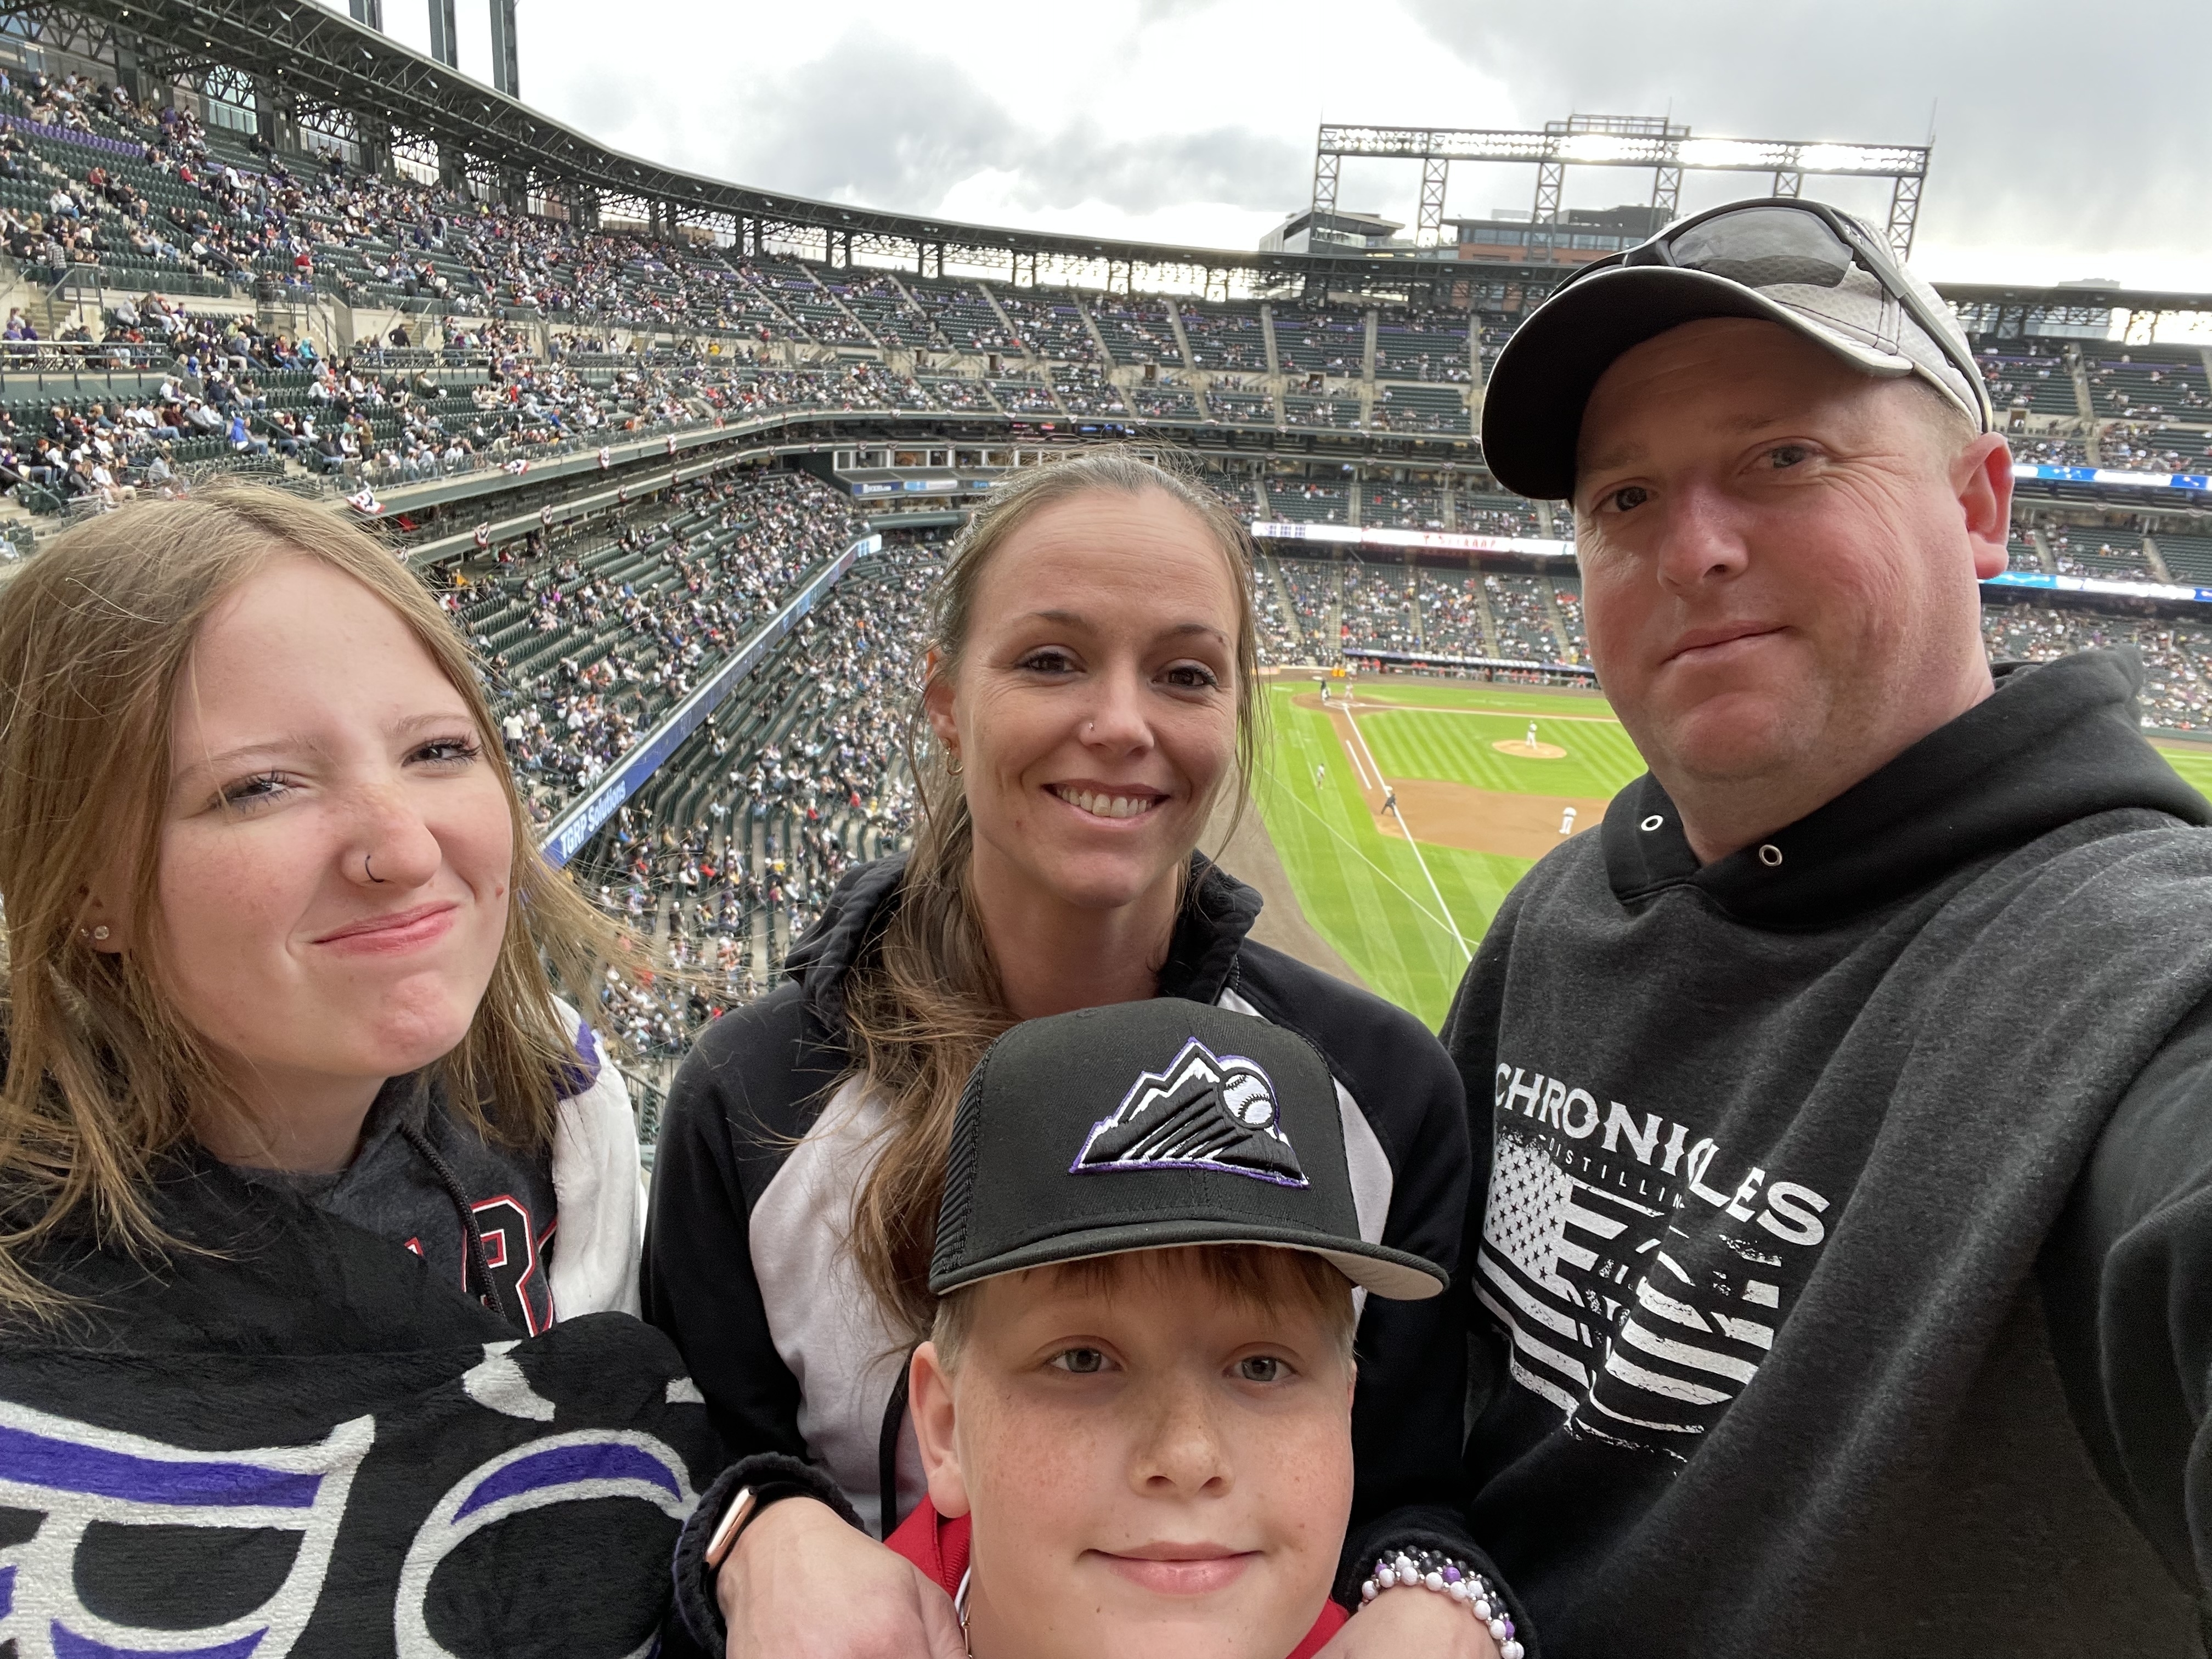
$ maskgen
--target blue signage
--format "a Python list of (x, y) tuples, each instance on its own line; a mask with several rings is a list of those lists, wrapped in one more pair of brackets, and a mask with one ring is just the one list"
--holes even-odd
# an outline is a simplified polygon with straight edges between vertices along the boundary
[(2212, 603), (2212, 588), (2146, 580), (2074, 577), (2039, 571), (2007, 571), (1984, 580), (1984, 585), (2116, 596), (2174, 602)]
[(880, 551), (883, 538), (872, 534), (856, 542), (816, 573), (799, 592), (595, 783), (550, 826), (540, 849), (549, 864), (563, 867), (628, 799), (720, 705), (860, 557)]
[(2154, 473), (2088, 466), (2065, 466), (2040, 464), (2015, 463), (2012, 470), (2015, 477), (2088, 484), (2116, 485), (2139, 488), (2163, 488), (2201, 492), (2212, 491), (2212, 475)]

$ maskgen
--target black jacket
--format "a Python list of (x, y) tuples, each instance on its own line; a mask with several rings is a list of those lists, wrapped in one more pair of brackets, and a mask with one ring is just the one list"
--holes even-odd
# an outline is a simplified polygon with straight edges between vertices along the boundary
[[(688, 1057), (674, 1086), (658, 1146), (643, 1278), (645, 1316), (674, 1337), (733, 1458), (776, 1453), (812, 1464), (829, 1497), (880, 1528), (882, 1491), (895, 1483), (903, 1511), (921, 1490), (909, 1429), (893, 1483), (884, 1480), (884, 1452), (899, 1430), (883, 1419), (904, 1358), (842, 1254), (838, 1234), (866, 1163), (873, 1111), (849, 1085), (842, 994), (845, 972), (897, 894), (903, 861), (889, 859), (849, 874), (789, 962), (792, 981), (710, 1027)], [(1240, 1008), (1306, 1035), (1328, 1057), (1339, 1085), (1364, 1231), (1456, 1270), (1469, 1188), (1464, 1102), (1458, 1077), (1434, 1037), (1407, 1013), (1246, 938), (1261, 902), (1252, 890), (1210, 866), (1193, 884), (1160, 977), (1161, 992)], [(1464, 1421), (1465, 1303), (1457, 1293), (1419, 1304), (1368, 1300), (1358, 1331), (1359, 1376), (1353, 1414), (1357, 1490), (1339, 1595), (1345, 1598), (1383, 1545), (1425, 1543), (1481, 1561), (1466, 1528), (1458, 1462)], [(712, 1641), (711, 1615), (696, 1603), (695, 1633)]]
[(0, 1322), (0, 1650), (71, 1653), (285, 1651), (334, 1659), (447, 1651), (513, 1654), (637, 1652), (653, 1643), (669, 1611), (671, 1555), (696, 1490), (716, 1468), (716, 1439), (671, 1343), (625, 1313), (587, 1313), (535, 1336), (461, 1289), (456, 1273), (366, 1227), (195, 1154), (174, 1158), (149, 1197), (160, 1225), (185, 1246), (155, 1261), (100, 1245), (88, 1220), (40, 1252), (33, 1270), (74, 1304), (58, 1322)]
[(1510, 896), (1469, 972), (1446, 1032), (1474, 1100), (1476, 1162), (1487, 1190), (1462, 1255), (1495, 1338), (1474, 1344), (1478, 1416), (1468, 1444), (1474, 1522), (1531, 1607), (1553, 1659), (1732, 1656), (2194, 1654), (2212, 1534), (2212, 813), (2139, 735), (2133, 653), (2094, 653), (2002, 677), (1996, 695), (1763, 844), (1700, 866), (1664, 791), (1646, 776), (1614, 799), (1601, 830), (1547, 857)]

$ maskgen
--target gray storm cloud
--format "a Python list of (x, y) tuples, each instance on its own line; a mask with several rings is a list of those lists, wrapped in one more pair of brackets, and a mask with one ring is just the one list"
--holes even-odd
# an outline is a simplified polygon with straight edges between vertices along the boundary
[[(695, 142), (680, 145), (690, 165), (745, 184), (875, 207), (925, 213), (934, 210), (950, 190), (985, 170), (1008, 174), (1007, 197), (1024, 208), (1041, 210), (1102, 201), (1134, 213), (1193, 201), (1271, 210), (1303, 191), (1310, 161), (1301, 146), (1233, 124), (1188, 133), (1120, 137), (1085, 119), (1051, 132), (1027, 128), (958, 63), (884, 39), (848, 38), (819, 58), (772, 76), (751, 77), (720, 106), (729, 118), (703, 152)], [(665, 137), (652, 137), (650, 87), (614, 76), (596, 82), (580, 116), (635, 133), (658, 154), (672, 148)]]
[[(994, 195), (1028, 212), (1098, 202), (1133, 215), (1201, 202), (1272, 215), (1304, 202), (1310, 186), (1310, 141), (1273, 115), (1325, 106), (1332, 118), (1520, 126), (1571, 112), (1673, 113), (1706, 134), (1917, 143), (1936, 111), (1937, 153), (1921, 217), (1921, 248), (2047, 250), (2060, 276), (2091, 273), (2106, 252), (2204, 256), (2205, 104), (2212, 90), (2212, 7), (2156, 0), (2118, 16), (2041, 0), (1711, 1), (1692, 6), (1654, 6), (1645, 0), (1402, 1), (1424, 43), (1397, 24), (1372, 37), (1347, 13), (1341, 34), (1316, 40), (1309, 70), (1263, 86), (1224, 79), (1217, 94), (1193, 102), (1188, 131), (1127, 136), (1084, 116), (1055, 126), (1027, 125), (954, 50), (919, 49), (854, 25), (821, 56), (795, 66), (752, 62), (708, 96), (670, 85), (664, 64), (599, 60), (572, 82), (563, 113), (611, 141), (748, 185), (926, 214), (978, 173), (1000, 175)], [(1138, 38), (1233, 0), (1139, 0), (1135, 33), (1109, 29), (1090, 42), (1074, 23), (1040, 29), (1036, 74), (1050, 78), (1127, 72)], [(1387, 68), (1407, 49), (1443, 53), (1468, 70), (1466, 107), (1399, 107)], [(1346, 168), (1344, 201), (1410, 218), (1416, 176), (1375, 164)], [(1526, 199), (1531, 182), (1501, 173), (1497, 184), (1455, 175), (1455, 211)], [(1569, 201), (1588, 206), (1645, 198), (1645, 178), (1570, 175)], [(1765, 190), (1764, 179), (1690, 183), (1686, 206)], [(1267, 8), (1250, 6), (1255, 28), (1268, 27)]]
[(2031, 0), (2005, 5), (1947, 0), (1855, 0), (1853, 4), (1775, 4), (1730, 0), (1688, 7), (1616, 3), (1614, 0), (1548, 0), (1545, 5), (1477, 6), (1461, 0), (1407, 0), (1409, 9), (1443, 47), (1512, 87), (1524, 119), (1581, 111), (1674, 114), (1715, 135), (1920, 143), (1936, 109), (1937, 143), (1920, 233), (1950, 245), (2049, 245), (2093, 261), (2102, 247), (2200, 252), (2206, 241), (2200, 191), (2206, 173), (2212, 8), (2158, 3), (2117, 13)]

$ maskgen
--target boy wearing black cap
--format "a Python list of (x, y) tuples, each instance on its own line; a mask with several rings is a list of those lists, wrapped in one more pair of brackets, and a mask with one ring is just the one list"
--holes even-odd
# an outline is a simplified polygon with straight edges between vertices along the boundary
[[(1431, 1263), (1360, 1239), (1334, 1090), (1325, 1063), (1303, 1039), (1261, 1020), (1178, 999), (1158, 999), (1029, 1022), (1002, 1036), (976, 1070), (956, 1119), (931, 1284), (943, 1300), (933, 1337), (912, 1359), (909, 1396), (931, 1496), (889, 1541), (958, 1600), (971, 1650), (981, 1659), (1203, 1654), (1210, 1659), (1304, 1659), (1344, 1624), (1347, 1614), (1328, 1599), (1352, 1502), (1352, 1336), (1359, 1292), (1417, 1300), (1443, 1291), (1448, 1277)], [(1522, 1659), (1507, 1607), (1469, 1563), (1403, 1558), (1376, 1565), (1365, 1595), (1399, 1589), (1445, 1594), (1486, 1622), (1505, 1659)]]

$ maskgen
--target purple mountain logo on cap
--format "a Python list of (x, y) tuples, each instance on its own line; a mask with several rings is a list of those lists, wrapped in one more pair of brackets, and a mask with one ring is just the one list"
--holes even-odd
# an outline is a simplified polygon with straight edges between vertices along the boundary
[(1275, 1091), (1270, 1078), (1256, 1062), (1239, 1055), (1217, 1056), (1196, 1038), (1191, 1038), (1164, 1073), (1141, 1073), (1114, 1113), (1094, 1125), (1069, 1172), (1139, 1169), (1210, 1168), (1295, 1188), (1308, 1185), (1299, 1162), (1280, 1125)]

